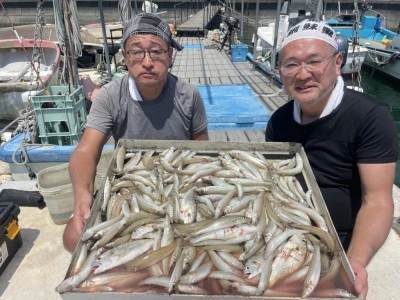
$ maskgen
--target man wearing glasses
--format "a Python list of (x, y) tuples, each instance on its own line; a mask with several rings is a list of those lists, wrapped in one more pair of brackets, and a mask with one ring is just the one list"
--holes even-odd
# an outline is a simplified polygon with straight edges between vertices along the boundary
[(363, 294), (365, 300), (368, 289), (366, 266), (384, 242), (391, 228), (393, 212), (393, 203), (392, 192), (397, 158), (398, 140), (394, 122), (387, 107), (375, 98), (350, 89), (345, 88), (340, 70), (343, 57), (338, 51), (336, 36), (332, 28), (325, 23), (305, 20), (289, 30), (279, 49), (279, 73), (285, 90), (291, 100), (272, 115), (266, 130), (266, 141), (289, 142), (302, 143), (340, 239), (356, 276), (354, 286), (356, 291)]
[(74, 214), (64, 230), (64, 246), (70, 253), (74, 250), (85, 223), (90, 217), (90, 209), (93, 199), (93, 185), (96, 171), (96, 166), (100, 158), (102, 149), (111, 133), (116, 143), (120, 139), (187, 140), (208, 140), (207, 120), (203, 101), (197, 89), (168, 72), (169, 68), (172, 64), (173, 49), (179, 51), (183, 49), (172, 37), (169, 25), (154, 14), (145, 13), (137, 16), (129, 21), (124, 29), (121, 45), (122, 52), (130, 75), (109, 83), (99, 90), (93, 103), (89, 114), (86, 128), (82, 138), (72, 155), (69, 164), (70, 177), (74, 188)]

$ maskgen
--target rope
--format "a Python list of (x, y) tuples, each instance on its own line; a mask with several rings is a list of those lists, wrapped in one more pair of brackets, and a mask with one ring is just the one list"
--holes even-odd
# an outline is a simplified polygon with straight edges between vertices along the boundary
[[(39, 147), (46, 146), (52, 146), (54, 145), (46, 144), (28, 144), (25, 139), (25, 136), (22, 142), (21, 140), (21, 142), (18, 148), (13, 152), (12, 156), (12, 160), (15, 165), (23, 166), (27, 169), (29, 178), (31, 179), (35, 179), (36, 175), (29, 166), (28, 163), (28, 158), (27, 153), (25, 148), (29, 145), (30, 146), (35, 146)], [(21, 162), (17, 162), (16, 156), (19, 151), (20, 151), (20, 158)]]
[(63, 19), (61, 12), (60, 3), (58, 2), (63, 0), (53, 0), (54, 16), (55, 24), (56, 34), (59, 44), (59, 46), (63, 53), (65, 53), (65, 44), (64, 33), (65, 31)]
[(22, 115), (15, 119), (10, 123), (6, 126), (0, 131), (0, 135), (5, 132), (8, 128), (19, 120), (24, 119), (33, 113), (34, 113), (34, 110), (30, 110), (32, 111), (29, 111), (23, 115)]
[(394, 61), (400, 54), (400, 52), (399, 51), (395, 51), (390, 55), (391, 56), (382, 60), (379, 59), (376, 53), (376, 49), (374, 52), (375, 53), (375, 57), (372, 57), (370, 53), (370, 51), (368, 51), (368, 54), (370, 58), (373, 62), (379, 66), (387, 65), (388, 64)]
[(132, 8), (131, 5), (130, 0), (119, 0), (118, 3), (118, 9), (120, 16), (120, 21), (122, 24), (125, 29), (125, 27), (127, 22), (132, 18), (133, 14)]
[(80, 31), (80, 27), (78, 19), (76, 0), (69, 0), (69, 13), (68, 18), (71, 24), (71, 31), (70, 42), (72, 42), (74, 46), (75, 52), (75, 57), (81, 57), (82, 55), (83, 43), (81, 37)]
[[(72, 43), (74, 47), (75, 57), (79, 57), (82, 56), (83, 43), (81, 37), (80, 33), (80, 29), (77, 12), (76, 1), (74, 0), (68, 0), (68, 7), (64, 7), (63, 3), (59, 3), (64, 0), (53, 0), (54, 14), (55, 23), (56, 29), (56, 33), (60, 48), (65, 56), (66, 50), (66, 46), (65, 35), (68, 34), (67, 38), (71, 44)], [(70, 22), (71, 25), (70, 32), (67, 32), (65, 28), (65, 22)]]

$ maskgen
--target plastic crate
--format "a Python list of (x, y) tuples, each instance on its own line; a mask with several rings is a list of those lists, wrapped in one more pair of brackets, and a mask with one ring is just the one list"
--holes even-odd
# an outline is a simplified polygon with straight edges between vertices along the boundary
[(257, 98), (256, 96), (248, 86), (244, 84), (233, 84), (227, 85), (224, 84), (220, 85), (196, 85), (203, 99), (204, 104), (208, 121), (208, 130), (234, 130), (265, 129), (270, 118), (270, 114)]
[(82, 86), (80, 86), (73, 92), (69, 94), (70, 87), (66, 86), (54, 86), (47, 88), (51, 95), (46, 95), (43, 89), (36, 95), (31, 97), (36, 116), (39, 129), (39, 137), (42, 143), (60, 145), (77, 145), (81, 138), (83, 130), (86, 126), (87, 114), (84, 96)]
[(10, 262), (22, 244), (22, 240), (20, 231), (20, 227), (18, 225), (18, 215), (20, 211), (19, 206), (11, 202), (2, 202), (0, 205), (0, 275)]
[(244, 62), (246, 61), (248, 46), (243, 44), (238, 44), (236, 45), (232, 45), (231, 48), (231, 58), (232, 62)]

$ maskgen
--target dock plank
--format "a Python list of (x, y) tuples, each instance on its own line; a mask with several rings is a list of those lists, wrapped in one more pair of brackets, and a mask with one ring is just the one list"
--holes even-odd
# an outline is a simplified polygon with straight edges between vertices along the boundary
[(242, 130), (228, 130), (227, 129), (226, 134), (228, 138), (228, 141), (235, 142), (247, 142), (249, 141), (244, 131)]
[(192, 45), (179, 52), (175, 52), (173, 59), (173, 65), (170, 70), (171, 73), (195, 85), (202, 84), (206, 85), (237, 84), (246, 84), (251, 90), (265, 108), (271, 114), (278, 108), (287, 102), (287, 98), (282, 91), (280, 87), (276, 86), (270, 78), (262, 73), (258, 68), (254, 68), (250, 61), (242, 62), (232, 62), (231, 57), (228, 50), (219, 52), (215, 47), (211, 47), (216, 44), (207, 38), (197, 37), (177, 37), (178, 41), (185, 47), (185, 45)]
[(253, 142), (264, 142), (265, 140), (265, 135), (264, 131), (260, 130), (246, 130), (245, 133), (248, 139), (248, 141)]
[(209, 141), (214, 142), (223, 141), (227, 141), (228, 139), (226, 134), (225, 131), (217, 130), (212, 130), (208, 132), (209, 137)]

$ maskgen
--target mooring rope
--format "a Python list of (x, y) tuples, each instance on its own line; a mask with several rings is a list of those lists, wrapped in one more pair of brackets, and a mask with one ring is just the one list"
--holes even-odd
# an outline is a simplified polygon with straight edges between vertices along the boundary
[[(63, 0), (53, 0), (54, 16), (56, 29), (56, 33), (60, 48), (66, 54), (66, 39), (65, 35), (68, 34), (68, 42), (73, 44), (74, 48), (74, 56), (77, 57), (83, 56), (82, 55), (83, 44), (80, 33), (80, 28), (78, 19), (77, 12), (76, 0), (68, 0), (68, 7), (64, 7), (63, 3), (59, 2)], [(71, 25), (70, 32), (67, 31), (65, 27), (65, 22), (69, 22)]]
[(389, 57), (382, 60), (379, 60), (377, 55), (376, 51), (374, 51), (375, 57), (372, 57), (370, 51), (368, 51), (368, 54), (371, 60), (379, 66), (383, 66), (388, 64), (394, 61), (400, 54), (400, 52), (398, 51), (394, 51)]
[(118, 3), (118, 9), (120, 16), (120, 21), (125, 28), (126, 23), (132, 18), (133, 14), (133, 13), (130, 0), (119, 0)]

